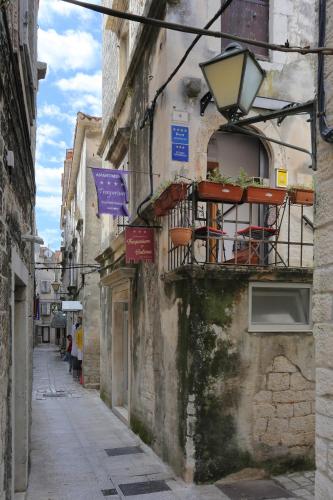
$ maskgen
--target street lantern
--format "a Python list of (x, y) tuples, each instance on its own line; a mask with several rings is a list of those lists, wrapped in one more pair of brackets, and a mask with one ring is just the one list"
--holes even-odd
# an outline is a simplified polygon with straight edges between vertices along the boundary
[(209, 88), (217, 107), (221, 114), (231, 119), (237, 116), (246, 115), (249, 111), (265, 77), (265, 72), (256, 60), (252, 52), (236, 43), (231, 43), (222, 54), (200, 65)]
[(56, 281), (55, 281), (51, 283), (51, 285), (55, 293), (57, 293), (59, 291), (61, 284), (60, 282)]

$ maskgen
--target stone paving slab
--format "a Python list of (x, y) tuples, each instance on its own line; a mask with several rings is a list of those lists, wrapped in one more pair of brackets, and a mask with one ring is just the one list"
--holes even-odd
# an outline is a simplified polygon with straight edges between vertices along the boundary
[[(199, 486), (186, 484), (174, 475), (173, 471), (167, 466), (122, 422), (104, 404), (96, 391), (84, 389), (68, 372), (68, 364), (62, 361), (55, 347), (43, 347), (35, 348), (34, 357), (32, 444), (31, 459), (31, 470), (27, 500), (99, 500), (103, 499), (154, 500), (229, 500), (231, 499), (214, 485)], [(275, 478), (276, 482), (293, 494), (287, 500), (313, 500), (314, 482), (314, 472), (288, 474)], [(145, 494), (125, 496), (118, 485), (145, 482), (164, 481), (171, 490)], [(108, 456), (104, 450), (138, 446), (142, 447), (143, 453), (117, 456)], [(116, 489), (118, 495), (104, 496), (103, 490)], [(44, 395), (53, 394), (50, 398)]]

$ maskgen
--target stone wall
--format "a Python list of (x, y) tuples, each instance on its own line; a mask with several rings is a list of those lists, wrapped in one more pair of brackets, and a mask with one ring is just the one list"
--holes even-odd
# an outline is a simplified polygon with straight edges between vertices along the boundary
[[(32, 235), (35, 231), (34, 208), (35, 198), (34, 161), (35, 139), (35, 118), (34, 114), (35, 90), (30, 94), (22, 72), (28, 73), (28, 68), (19, 48), (19, 33), (18, 1), (12, 1), (7, 9), (0, 8), (0, 205), (0, 496), (1, 500), (12, 500), (14, 491), (22, 491), (26, 490), (28, 475), (28, 450), (29, 446), (32, 372), (32, 347), (33, 339), (32, 318), (34, 290), (33, 285), (32, 265), (34, 254), (31, 243), (24, 241), (22, 236), (27, 233)], [(29, 42), (29, 50), (31, 58), (32, 87), (37, 88), (36, 46), (37, 40), (37, 1), (32, 1), (28, 12)], [(14, 156), (14, 166), (8, 163), (7, 151), (12, 151)], [(20, 329), (16, 324), (21, 317)], [(16, 456), (14, 461), (14, 445)]]
[[(314, 334), (316, 342), (316, 463), (317, 467), (316, 480), (316, 500), (333, 499), (333, 406), (332, 401), (333, 393), (333, 254), (331, 250), (333, 222), (333, 202), (332, 198), (333, 182), (333, 171), (332, 167), (333, 155), (332, 144), (327, 143), (322, 140), (318, 131), (317, 147), (318, 151), (318, 168), (316, 179), (315, 248), (314, 297)], [(326, 115), (329, 126), (333, 125), (333, 61), (329, 58), (325, 58), (325, 67)], [(333, 0), (328, 0), (326, 4), (327, 14), (326, 36), (328, 45), (333, 27)]]
[(314, 433), (314, 350), (312, 334), (304, 332), (264, 333), (248, 332), (248, 281), (311, 282), (311, 274), (295, 272), (257, 274), (253, 271), (239, 271), (217, 268), (203, 271), (195, 267), (166, 275), (159, 288), (160, 293), (156, 294), (156, 277), (154, 269), (146, 265), (139, 268), (134, 281), (132, 308), (134, 318), (132, 340), (131, 407), (130, 426), (186, 479), (201, 482), (212, 481), (247, 466), (266, 464), (273, 461), (277, 464), (310, 463), (313, 459)]
[(303, 456), (308, 454), (309, 449), (313, 449), (314, 439), (314, 416), (315, 412), (314, 395), (315, 384), (313, 380), (305, 378), (300, 369), (285, 356), (276, 356), (263, 376), (260, 391), (255, 394), (253, 405), (253, 416), (254, 420), (253, 433), (254, 446), (266, 445), (270, 447), (283, 446), (287, 447), (287, 453)]

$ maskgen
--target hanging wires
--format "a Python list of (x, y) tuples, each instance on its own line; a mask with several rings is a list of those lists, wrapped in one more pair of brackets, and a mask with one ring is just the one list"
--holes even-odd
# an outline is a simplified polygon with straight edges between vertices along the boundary
[(219, 31), (211, 31), (206, 27), (202, 29), (191, 26), (187, 26), (138, 15), (84, 2), (77, 0), (62, 0), (62, 1), (83, 7), (96, 12), (115, 17), (158, 27), (202, 36), (206, 36), (223, 39), (227, 39), (243, 43), (265, 48), (276, 51), (291, 53), (298, 53), (303, 55), (312, 54), (317, 54), (321, 53), (327, 55), (333, 55), (333, 47), (291, 46), (287, 40), (284, 45), (282, 45), (259, 41), (226, 33)]
[[(149, 222), (142, 215), (142, 207), (152, 198), (154, 190), (153, 187), (153, 148), (154, 126), (154, 114), (158, 98), (163, 92), (179, 71), (186, 61), (189, 55), (203, 35), (197, 35), (188, 48), (176, 67), (169, 76), (162, 86), (159, 87), (156, 92), (153, 100), (150, 106), (146, 110), (144, 117), (139, 128), (143, 129), (148, 121), (149, 123), (149, 162), (150, 184), (150, 193), (139, 205), (137, 209), (137, 215), (145, 221), (148, 226)], [(234, 0), (226, 0), (210, 21), (205, 25), (204, 29), (209, 29), (214, 23), (224, 12)]]

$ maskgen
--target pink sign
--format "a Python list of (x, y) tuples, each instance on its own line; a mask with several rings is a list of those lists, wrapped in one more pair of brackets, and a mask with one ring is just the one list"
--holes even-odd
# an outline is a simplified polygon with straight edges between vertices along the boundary
[(136, 227), (138, 228), (131, 227), (127, 227), (125, 231), (126, 251), (126, 263), (135, 263), (143, 261), (146, 262), (154, 262), (154, 229), (142, 227)]

